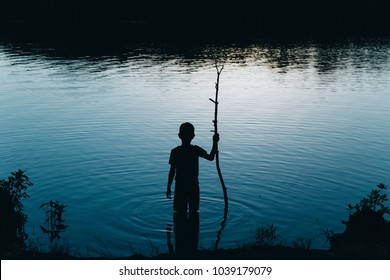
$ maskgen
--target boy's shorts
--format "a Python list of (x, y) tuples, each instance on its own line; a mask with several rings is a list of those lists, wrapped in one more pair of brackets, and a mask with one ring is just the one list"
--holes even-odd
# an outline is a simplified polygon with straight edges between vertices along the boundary
[(200, 201), (199, 185), (197, 184), (191, 185), (185, 184), (181, 184), (176, 182), (175, 188), (174, 199), (174, 211), (177, 212), (187, 212), (188, 209), (190, 213), (191, 212), (197, 212), (199, 209), (199, 199)]

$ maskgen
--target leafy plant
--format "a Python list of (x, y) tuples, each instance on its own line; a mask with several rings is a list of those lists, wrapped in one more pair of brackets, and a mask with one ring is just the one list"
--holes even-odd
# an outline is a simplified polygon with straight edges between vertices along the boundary
[(11, 173), (7, 180), (0, 180), (0, 209), (1, 239), (1, 253), (15, 253), (24, 249), (26, 245), (25, 243), (28, 237), (24, 227), (27, 221), (27, 216), (24, 212), (22, 198), (28, 198), (27, 188), (33, 186), (33, 184), (21, 169)]
[[(352, 216), (362, 212), (372, 212), (376, 213), (381, 216), (383, 216), (386, 214), (390, 214), (390, 208), (384, 204), (388, 199), (387, 193), (381, 194), (388, 188), (382, 183), (376, 186), (380, 189), (376, 190), (372, 190), (369, 196), (360, 200), (361, 201), (354, 206), (351, 204), (349, 204), (347, 210), (351, 211), (350, 212), (350, 216)], [(343, 223), (349, 223), (344, 221)]]
[(60, 239), (60, 233), (64, 231), (67, 227), (64, 223), (65, 220), (64, 220), (62, 216), (64, 212), (64, 208), (68, 206), (66, 205), (61, 204), (57, 201), (54, 201), (50, 200), (50, 201), (41, 205), (40, 208), (44, 208), (44, 209), (46, 216), (45, 226), (40, 226), (41, 230), (45, 233), (50, 234), (50, 242), (52, 242), (56, 239)]
[(258, 246), (270, 246), (275, 245), (275, 241), (276, 243), (280, 238), (274, 225), (275, 224), (270, 224), (272, 225), (269, 225), (257, 228), (255, 233), (256, 235), (255, 244)]
[(347, 226), (346, 231), (354, 235), (358, 236), (369, 235), (369, 232), (377, 231), (381, 232), (387, 224), (385, 218), (385, 214), (390, 214), (390, 209), (384, 204), (388, 199), (387, 194), (383, 192), (388, 188), (382, 183), (376, 186), (379, 188), (372, 190), (370, 194), (366, 197), (360, 200), (360, 202), (354, 205), (349, 204), (347, 210), (351, 211), (350, 212), (348, 221), (343, 221), (341, 222)]
[(343, 221), (341, 222), (347, 226), (343, 234), (335, 234), (330, 238), (331, 248), (335, 251), (350, 254), (370, 255), (386, 254), (390, 254), (390, 222), (386, 220), (385, 215), (390, 213), (389, 207), (384, 204), (388, 201), (388, 197), (385, 192), (388, 187), (381, 183), (382, 184), (377, 185), (378, 189), (372, 190), (370, 194), (362, 199), (355, 205), (349, 204), (347, 209), (350, 213), (347, 221)]

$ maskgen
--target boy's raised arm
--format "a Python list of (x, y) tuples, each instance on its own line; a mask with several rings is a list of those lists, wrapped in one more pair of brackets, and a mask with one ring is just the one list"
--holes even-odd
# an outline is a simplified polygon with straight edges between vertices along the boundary
[(214, 160), (217, 150), (217, 144), (219, 141), (219, 134), (217, 133), (216, 132), (213, 136), (213, 144), (212, 149), (210, 153), (206, 158), (207, 159), (211, 161)]

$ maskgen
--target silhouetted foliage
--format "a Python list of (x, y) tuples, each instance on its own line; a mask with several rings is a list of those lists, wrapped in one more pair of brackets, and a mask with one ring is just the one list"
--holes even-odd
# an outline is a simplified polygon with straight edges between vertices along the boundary
[(255, 234), (256, 234), (255, 245), (258, 246), (270, 246), (277, 245), (276, 242), (282, 243), (281, 242), (280, 237), (277, 233), (276, 227), (272, 224), (270, 225), (269, 225), (257, 228)]
[(331, 249), (340, 254), (349, 255), (356, 254), (363, 257), (372, 257), (370, 256), (380, 257), (381, 255), (390, 256), (390, 222), (386, 220), (385, 215), (390, 213), (390, 208), (384, 204), (389, 199), (385, 192), (387, 188), (383, 183), (377, 185), (378, 189), (372, 190), (368, 196), (360, 200), (360, 202), (354, 205), (350, 204), (347, 209), (350, 210), (349, 219), (341, 222), (347, 226), (343, 234), (334, 234), (330, 239)]
[(312, 245), (313, 240), (309, 238), (298, 238), (294, 240), (293, 243), (294, 248), (308, 250), (310, 250)]
[(40, 226), (41, 230), (45, 233), (50, 235), (50, 240), (51, 244), (54, 240), (58, 239), (57, 240), (61, 238), (60, 233), (64, 231), (67, 227), (64, 223), (65, 220), (63, 219), (62, 215), (64, 211), (64, 208), (68, 206), (66, 205), (61, 204), (57, 201), (54, 201), (50, 200), (50, 201), (41, 205), (40, 208), (43, 208), (45, 212), (46, 216), (45, 226)]
[(7, 180), (0, 180), (0, 232), (1, 230), (0, 252), (2, 255), (11, 254), (15, 254), (25, 249), (25, 242), (27, 238), (24, 227), (27, 221), (27, 216), (24, 212), (23, 207), (22, 198), (28, 198), (29, 196), (26, 192), (27, 188), (33, 185), (21, 169), (11, 173)]

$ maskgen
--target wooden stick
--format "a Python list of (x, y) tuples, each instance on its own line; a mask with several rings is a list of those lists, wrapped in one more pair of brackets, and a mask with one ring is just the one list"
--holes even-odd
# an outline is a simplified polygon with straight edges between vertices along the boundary
[(214, 248), (215, 250), (219, 249), (219, 244), (221, 240), (223, 230), (225, 229), (227, 221), (227, 215), (228, 211), (227, 204), (225, 204), (224, 214), (220, 225), (220, 228), (217, 233), (217, 236)]
[[(223, 66), (219, 68), (216, 62), (215, 68), (216, 66), (217, 76), (217, 81), (215, 85), (216, 92), (214, 101), (211, 97), (210, 99), (215, 105), (214, 118), (213, 122), (214, 124), (214, 133), (218, 133), (218, 118), (217, 120), (218, 114), (218, 101), (219, 85), (220, 75), (224, 67)], [(227, 189), (225, 185), (221, 170), (220, 167), (219, 158), (218, 141), (216, 144), (216, 166), (218, 174), (221, 184), (224, 196), (225, 208), (225, 213), (227, 213), (228, 207), (228, 202)]]

